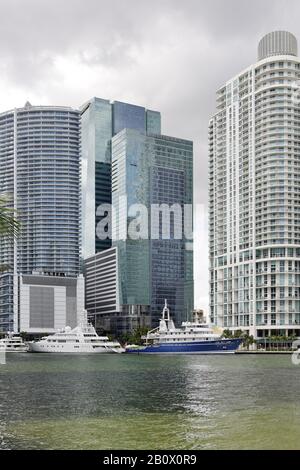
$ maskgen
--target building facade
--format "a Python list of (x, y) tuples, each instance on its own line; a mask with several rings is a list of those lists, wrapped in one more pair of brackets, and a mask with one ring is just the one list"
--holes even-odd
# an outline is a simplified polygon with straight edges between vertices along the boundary
[(297, 56), (297, 40), (291, 33), (277, 30), (267, 35), (260, 41), (258, 49), (258, 61), (230, 80), (217, 91), (217, 110), (209, 124), (209, 230), (210, 252), (210, 318), (213, 323), (232, 330), (242, 329), (257, 337), (273, 335), (299, 335), (300, 325), (300, 163), (299, 159), (300, 131), (299, 81), (300, 75), (300, 62)]
[(85, 296), (86, 306), (89, 316), (97, 331), (112, 332), (118, 336), (129, 333), (138, 328), (151, 326), (149, 311), (144, 312), (140, 306), (134, 305), (129, 309), (119, 304), (119, 287), (118, 264), (118, 251), (116, 247), (109, 248), (111, 249), (104, 250), (85, 260), (84, 269), (86, 283)]
[(98, 98), (93, 98), (81, 107), (81, 151), (82, 173), (82, 259), (85, 259), (100, 251), (111, 247), (111, 234), (108, 230), (107, 238), (97, 236), (97, 225), (107, 213), (105, 206), (111, 204), (111, 138), (124, 128), (136, 129), (143, 132), (160, 134), (161, 120), (159, 112), (148, 110), (143, 107), (116, 101), (111, 101)]
[(23, 331), (33, 335), (40, 335), (52, 333), (67, 326), (74, 328), (79, 323), (84, 306), (84, 280), (83, 276), (71, 277), (64, 277), (32, 274), (30, 275), (18, 275), (18, 282), (19, 314), (18, 322), (19, 326), (19, 331)]
[[(184, 237), (185, 208), (192, 208), (193, 196), (193, 144), (189, 141), (161, 135), (151, 135), (130, 129), (125, 129), (112, 138), (112, 200), (114, 213), (113, 220), (113, 244), (118, 250), (119, 304), (123, 312), (137, 306), (144, 315), (150, 315), (152, 326), (157, 326), (166, 297), (175, 321), (179, 324), (189, 316), (193, 309), (193, 253), (192, 246)], [(162, 229), (166, 221), (166, 232)]]
[(27, 102), (25, 107), (0, 114), (0, 192), (9, 198), (9, 205), (16, 210), (21, 226), (21, 230), (17, 240), (13, 243), (5, 239), (0, 240), (0, 264), (6, 266), (0, 277), (0, 331), (20, 330), (20, 300), (18, 296), (18, 274), (30, 275), (35, 274), (75, 278), (79, 273), (79, 242), (80, 232), (79, 223), (80, 199), (79, 120), (80, 112), (68, 107), (34, 106)]
[(117, 303), (118, 295), (117, 254), (117, 249), (113, 247), (102, 251), (86, 259), (84, 263), (84, 273), (86, 281), (85, 288), (85, 296), (86, 308), (91, 319), (97, 330), (102, 328), (110, 332), (110, 326), (106, 320), (112, 315), (119, 311), (119, 307)]

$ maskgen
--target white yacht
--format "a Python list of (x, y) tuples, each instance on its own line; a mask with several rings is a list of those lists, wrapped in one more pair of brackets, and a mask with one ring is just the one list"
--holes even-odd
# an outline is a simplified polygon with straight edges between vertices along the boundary
[(28, 347), (21, 337), (12, 332), (9, 332), (4, 338), (0, 339), (0, 351), (11, 352), (26, 352), (28, 349)]
[(52, 353), (115, 353), (122, 353), (124, 351), (119, 342), (109, 340), (108, 336), (98, 336), (94, 328), (87, 320), (87, 314), (84, 310), (81, 324), (74, 328), (67, 327), (52, 335), (41, 338), (41, 340), (30, 342), (28, 344), (29, 348), (29, 352)]

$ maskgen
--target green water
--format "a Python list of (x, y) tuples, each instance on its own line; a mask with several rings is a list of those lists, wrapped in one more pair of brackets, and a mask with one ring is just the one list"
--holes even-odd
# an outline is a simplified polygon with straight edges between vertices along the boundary
[(300, 366), (292, 365), (290, 355), (266, 356), (151, 356), (119, 355), (59, 356), (52, 354), (10, 354), (6, 365), (0, 365), (0, 449), (267, 449), (300, 449)]

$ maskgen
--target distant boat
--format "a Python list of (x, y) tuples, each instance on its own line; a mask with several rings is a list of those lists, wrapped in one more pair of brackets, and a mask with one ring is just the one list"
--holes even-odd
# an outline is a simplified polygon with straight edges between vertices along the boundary
[(125, 346), (125, 353), (168, 354), (224, 354), (235, 353), (241, 343), (241, 339), (226, 339), (221, 337), (221, 335), (214, 333), (211, 327), (205, 323), (201, 323), (197, 317), (194, 322), (183, 322), (181, 328), (176, 328), (173, 321), (170, 316), (170, 312), (165, 299), (165, 304), (159, 326), (153, 330), (149, 331), (144, 338), (146, 344), (142, 346), (132, 345)]
[(0, 339), (0, 351), (11, 352), (25, 352), (29, 349), (27, 345), (20, 336), (12, 332), (9, 332), (4, 338)]
[(42, 338), (38, 341), (33, 341), (28, 343), (29, 348), (29, 352), (48, 353), (65, 353), (69, 354), (84, 353), (120, 353), (124, 351), (119, 342), (109, 340), (108, 336), (98, 336), (94, 328), (87, 320), (87, 314), (84, 310), (80, 325), (74, 328), (67, 327), (56, 333)]

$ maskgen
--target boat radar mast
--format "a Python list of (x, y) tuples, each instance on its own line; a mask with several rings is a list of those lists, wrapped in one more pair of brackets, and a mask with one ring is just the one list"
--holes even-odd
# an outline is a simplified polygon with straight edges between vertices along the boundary
[(167, 300), (166, 298), (165, 300), (165, 304), (162, 312), (162, 316), (160, 320), (159, 329), (162, 331), (166, 331), (172, 329), (176, 328), (175, 327), (174, 323), (170, 316), (170, 311), (168, 307)]
[(165, 299), (165, 303), (162, 314), (162, 319), (165, 320), (169, 321), (170, 319), (170, 311), (167, 304), (167, 299)]

